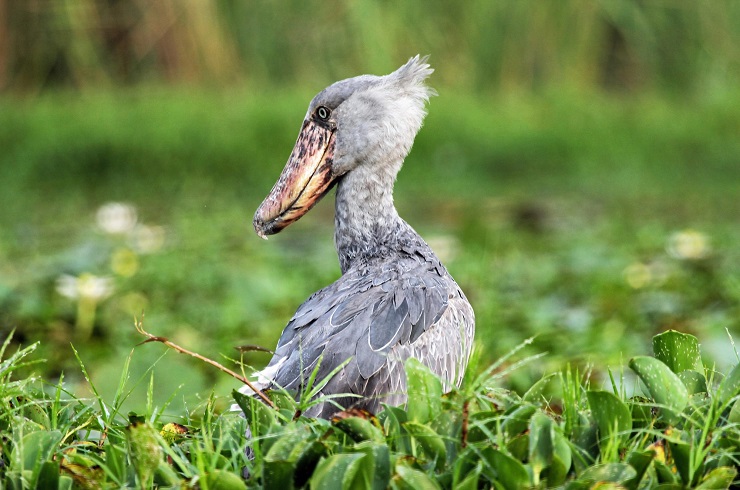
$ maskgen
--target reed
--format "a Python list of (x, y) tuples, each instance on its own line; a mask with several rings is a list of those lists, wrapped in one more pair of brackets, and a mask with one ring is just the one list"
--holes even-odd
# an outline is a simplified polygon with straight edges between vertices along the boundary
[(0, 88), (36, 92), (52, 86), (88, 87), (157, 81), (220, 84), (240, 80), (257, 86), (320, 83), (360, 72), (385, 72), (415, 53), (431, 53), (436, 66), (445, 67), (437, 75), (437, 83), (473, 91), (518, 91), (565, 85), (581, 89), (630, 91), (659, 90), (700, 92), (736, 83), (740, 74), (740, 2), (729, 0), (680, 0), (643, 2), (639, 0), (473, 0), (458, 5), (440, 0), (396, 2), (292, 0), (272, 1), (122, 0), (0, 0)]

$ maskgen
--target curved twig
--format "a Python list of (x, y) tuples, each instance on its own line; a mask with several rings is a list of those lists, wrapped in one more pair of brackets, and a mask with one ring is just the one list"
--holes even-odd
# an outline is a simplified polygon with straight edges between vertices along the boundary
[(176, 351), (196, 358), (209, 364), (226, 373), (245, 384), (271, 408), (277, 409), (276, 405), (260, 390), (244, 376), (240, 375), (217, 362), (194, 352), (188, 350), (178, 345), (163, 337), (156, 336), (144, 330), (143, 325), (143, 315), (141, 320), (135, 318), (135, 325), (137, 332), (148, 338), (136, 345), (141, 345), (150, 342), (159, 342)]

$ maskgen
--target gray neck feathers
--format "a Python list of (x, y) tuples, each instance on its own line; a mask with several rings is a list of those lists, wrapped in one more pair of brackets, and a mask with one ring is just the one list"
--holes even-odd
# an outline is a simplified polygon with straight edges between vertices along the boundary
[(416, 236), (415, 232), (399, 217), (393, 202), (393, 186), (396, 172), (400, 165), (400, 161), (397, 165), (389, 166), (379, 173), (371, 168), (361, 165), (347, 174), (338, 182), (335, 207), (335, 242), (342, 272), (346, 272), (354, 263), (374, 257), (386, 256), (398, 251), (400, 241), (408, 241), (409, 235)]

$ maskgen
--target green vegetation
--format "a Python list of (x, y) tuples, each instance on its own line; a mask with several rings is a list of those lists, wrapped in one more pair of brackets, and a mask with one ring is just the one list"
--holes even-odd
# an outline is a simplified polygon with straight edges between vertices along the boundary
[[(557, 368), (565, 360), (587, 364), (598, 358), (599, 372), (628, 352), (646, 352), (649, 337), (669, 327), (694, 332), (714, 349), (722, 349), (725, 329), (738, 329), (740, 260), (737, 199), (740, 99), (729, 97), (678, 105), (670, 99), (649, 97), (639, 100), (557, 93), (535, 98), (464, 98), (443, 92), (433, 100), (428, 119), (400, 176), (396, 193), (401, 214), (431, 242), (474, 303), (484, 366), (529, 336), (537, 336), (536, 349), (550, 352), (551, 366), (534, 366), (509, 380), (521, 392), (545, 370)], [(33, 101), (2, 101), (0, 179), (5, 184), (0, 200), (0, 312), (5, 333), (14, 327), (23, 345), (41, 339), (42, 375), (53, 379), (65, 370), (68, 382), (85, 387), (68, 344), (78, 346), (94, 380), (110, 378), (138, 340), (132, 321), (144, 311), (150, 331), (208, 355), (238, 356), (234, 346), (254, 343), (270, 348), (299, 303), (339, 274), (331, 238), (333, 226), (331, 196), (291, 229), (265, 243), (251, 233), (251, 215), (275, 179), (292, 146), (309, 94), (190, 93), (154, 91), (78, 97), (56, 95)], [(162, 359), (157, 393), (169, 393), (187, 379), (188, 391), (176, 397), (174, 411), (184, 409), (186, 399), (215, 384), (222, 394), (234, 386), (208, 369), (172, 355)], [(111, 229), (101, 211), (109, 202), (125, 202), (123, 228)], [(136, 352), (135, 375), (141, 375), (160, 355), (150, 346)], [(87, 300), (68, 290), (79, 285), (99, 285), (101, 298)], [(246, 352), (243, 361), (258, 367), (268, 360), (265, 353)], [(103, 383), (106, 396), (112, 395), (111, 383)]]
[[(83, 488), (160, 485), (239, 488), (241, 467), (249, 467), (252, 486), (329, 485), (411, 488), (558, 486), (587, 489), (599, 482), (626, 488), (728, 487), (738, 458), (736, 352), (726, 333), (740, 332), (740, 164), (740, 50), (740, 2), (729, 0), (652, 2), (616, 0), (422, 2), (214, 1), (163, 0), (156, 2), (77, 0), (0, 2), (0, 182), (0, 338), (7, 339), (0, 364), (0, 487)], [(245, 399), (257, 457), (250, 463), (244, 456), (246, 420), (225, 412), (239, 383), (206, 365), (141, 341), (133, 322), (143, 314), (148, 331), (248, 373), (266, 363), (270, 355), (248, 346), (273, 347), (285, 323), (307, 296), (339, 275), (332, 239), (332, 198), (267, 244), (251, 233), (251, 216), (288, 157), (310, 97), (331, 82), (360, 73), (387, 73), (416, 53), (431, 54), (437, 97), (396, 186), (398, 211), (431, 243), (472, 301), (477, 315), (476, 360), (461, 391), (440, 397), (438, 383), (413, 365), (410, 376), (425, 394), (413, 393), (411, 407), (332, 421), (293, 419), (297, 406), (278, 392), (279, 414)]]
[[(540, 357), (519, 358), (523, 343), (477, 376), (470, 374), (463, 388), (443, 395), (441, 382), (415, 359), (406, 365), (409, 388), (408, 409), (389, 407), (376, 416), (359, 410), (341, 413), (330, 421), (306, 418), (300, 415), (314, 400), (297, 401), (282, 392), (269, 392), (277, 410), (234, 391), (234, 396), (247, 415), (246, 419), (234, 414), (216, 415), (213, 397), (178, 423), (164, 422), (161, 409), (153, 405), (153, 376), (149, 376), (148, 405), (142, 413), (121, 414), (121, 404), (130, 393), (126, 362), (112, 403), (101, 398), (93, 384), (93, 405), (69, 395), (61, 383), (48, 387), (31, 378), (16, 378), (13, 372), (31, 359), (37, 343), (10, 355), (0, 365), (0, 426), (7, 437), (2, 449), (1, 480), (5, 488), (204, 488), (233, 489), (246, 487), (240, 476), (248, 473), (247, 488), (359, 488), (363, 489), (450, 488), (550, 488), (585, 489), (600, 485), (627, 489), (668, 488), (728, 489), (737, 476), (740, 452), (740, 363), (724, 374), (704, 367), (697, 338), (670, 330), (653, 338), (654, 356), (637, 356), (628, 361), (632, 375), (622, 370), (606, 389), (572, 366), (543, 377), (521, 396), (500, 387), (510, 372)], [(557, 396), (546, 396), (553, 386)], [(251, 439), (243, 435), (249, 426)]]
[[(735, 476), (726, 468), (737, 456), (736, 427), (725, 412), (735, 392), (718, 383), (737, 361), (725, 331), (738, 331), (740, 296), (736, 186), (740, 100), (729, 94), (679, 103), (670, 97), (646, 96), (635, 100), (555, 91), (535, 97), (458, 97), (441, 91), (397, 184), (397, 206), (442, 256), (471, 299), (478, 315), (477, 361), (462, 392), (446, 396), (423, 421), (398, 408), (367, 421), (336, 422), (328, 438), (329, 422), (291, 418), (293, 404), (252, 427), (262, 451), (251, 467), (254, 484), (330, 478), (391, 478), (396, 486), (471, 484), (496, 480), (506, 488), (523, 483), (617, 481), (627, 487), (658, 482), (689, 486), (716, 480), (723, 486)], [(150, 345), (139, 346), (132, 319), (144, 312), (148, 330), (213, 358), (221, 353), (259, 368), (269, 355), (248, 349), (239, 355), (232, 347), (250, 343), (270, 348), (298, 303), (339, 274), (331, 238), (332, 206), (327, 201), (285, 233), (264, 243), (250, 233), (250, 216), (286, 159), (310, 93), (212, 94), (157, 90), (117, 94), (57, 95), (30, 101), (2, 100), (0, 178), (4, 183), (0, 204), (0, 312), (3, 329), (16, 329), (5, 364), (3, 422), (6, 485), (17, 485), (21, 476), (83, 486), (154, 480), (164, 486), (240, 472), (244, 464), (244, 420), (223, 413), (237, 383), (205, 365)], [(656, 353), (673, 374), (638, 355), (629, 367), (641, 379), (658, 372), (666, 389), (634, 388), (620, 373), (607, 394), (599, 391), (628, 354), (647, 354), (649, 337), (669, 327), (695, 333), (703, 342), (704, 369)], [(545, 356), (512, 369), (508, 358), (490, 384), (486, 368), (530, 335), (536, 339), (520, 353)], [(462, 402), (468, 400), (471, 443), (463, 449), (458, 418)], [(294, 477), (300, 458), (324, 456), (316, 470)], [(376, 476), (365, 474), (359, 458), (383, 458)], [(187, 427), (186, 436), (161, 442), (176, 425), (160, 432), (171, 421)], [(369, 443), (351, 439), (355, 425), (374, 434)], [(661, 407), (655, 420), (640, 403)], [(615, 432), (612, 442), (599, 442), (599, 434)], [(711, 446), (696, 444), (705, 435)], [(46, 463), (35, 467), (38, 453)]]
[(394, 2), (366, 0), (347, 2), (311, 0), (255, 1), (221, 0), (210, 2), (163, 0), (151, 5), (131, 0), (110, 3), (97, 0), (42, 1), (43, 8), (29, 8), (26, 3), (7, 2), (7, 23), (0, 26), (0, 87), (33, 94), (50, 87), (69, 86), (82, 90), (103, 86), (117, 86), (156, 80), (221, 85), (243, 80), (259, 86), (292, 86), (297, 81), (322, 84), (357, 73), (383, 73), (416, 53), (432, 54), (435, 66), (447, 67), (437, 75), (444, 85), (467, 91), (534, 90), (563, 85), (589, 90), (604, 88), (628, 92), (650, 89), (694, 92), (734, 83), (740, 73), (740, 6), (735, 0), (672, 0), (668, 2), (629, 0), (499, 0), (471, 0), (459, 5), (439, 0)]

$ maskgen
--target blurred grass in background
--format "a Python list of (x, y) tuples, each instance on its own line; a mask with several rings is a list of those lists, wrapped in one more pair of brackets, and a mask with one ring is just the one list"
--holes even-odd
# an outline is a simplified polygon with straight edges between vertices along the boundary
[[(724, 328), (740, 332), (740, 164), (740, 3), (731, 1), (679, 1), (595, 0), (471, 2), (455, 5), (444, 2), (165, 1), (0, 0), (0, 328), (22, 342), (43, 339), (46, 378), (66, 370), (65, 380), (75, 380), (76, 364), (68, 343), (73, 342), (103, 392), (137, 339), (132, 317), (146, 311), (146, 329), (208, 354), (238, 357), (235, 344), (273, 345), (294, 309), (311, 293), (339, 275), (332, 243), (331, 198), (282, 235), (264, 243), (251, 233), (251, 216), (286, 161), (311, 96), (333, 81), (362, 73), (388, 73), (415, 53), (430, 54), (435, 73), (430, 81), (439, 93), (397, 184), (398, 209), (439, 252), (476, 307), (481, 361), (484, 365), (530, 335), (540, 335), (534, 349), (551, 351), (550, 362), (620, 362), (621, 353), (646, 351), (651, 335), (671, 327), (699, 335), (710, 357), (732, 359)], [(182, 396), (191, 400), (211, 386), (226, 394), (230, 381), (189, 360), (167, 354), (157, 368), (157, 392), (164, 398), (187, 380)], [(143, 373), (162, 352), (149, 344), (136, 349), (133, 374)], [(267, 361), (266, 354), (248, 353), (244, 360), (257, 366)], [(512, 379), (513, 387), (528, 386), (529, 379)]]

